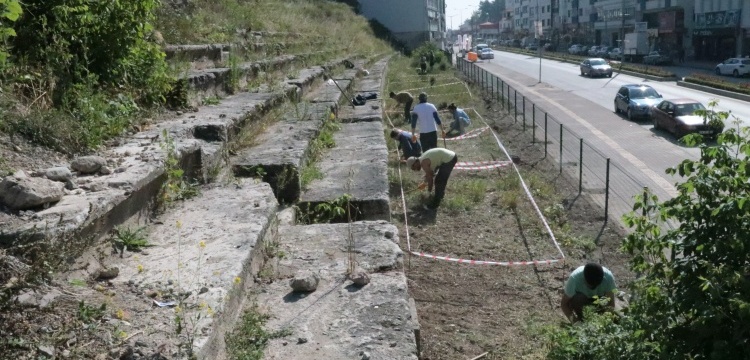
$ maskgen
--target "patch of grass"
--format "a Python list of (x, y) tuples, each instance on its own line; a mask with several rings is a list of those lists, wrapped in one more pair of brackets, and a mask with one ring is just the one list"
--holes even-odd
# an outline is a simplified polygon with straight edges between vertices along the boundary
[(168, 206), (175, 201), (184, 200), (198, 196), (200, 192), (196, 183), (190, 181), (184, 176), (184, 172), (179, 166), (179, 159), (174, 142), (165, 129), (162, 134), (163, 141), (160, 145), (166, 154), (164, 161), (165, 173), (168, 179), (163, 183), (160, 199), (162, 206)]
[(220, 104), (221, 100), (220, 98), (215, 96), (211, 96), (203, 99), (203, 105), (209, 106), (212, 105), (216, 105)]
[(443, 200), (441, 206), (451, 213), (454, 213), (471, 210), (472, 206), (472, 202), (465, 197), (461, 196), (446, 196)]
[(469, 180), (466, 184), (462, 184), (462, 189), (470, 201), (475, 204), (482, 202), (485, 197), (487, 189), (487, 181), (480, 179)]
[(229, 358), (240, 360), (261, 360), (266, 346), (269, 340), (291, 335), (291, 330), (287, 329), (274, 332), (270, 332), (264, 329), (264, 327), (270, 317), (268, 314), (262, 314), (256, 306), (245, 311), (239, 323), (233, 332), (226, 337), (227, 351)]
[(318, 179), (323, 179), (324, 175), (321, 171), (316, 165), (317, 164), (309, 163), (302, 168), (300, 175), (300, 179), (302, 188), (307, 189), (307, 188), (311, 182)]

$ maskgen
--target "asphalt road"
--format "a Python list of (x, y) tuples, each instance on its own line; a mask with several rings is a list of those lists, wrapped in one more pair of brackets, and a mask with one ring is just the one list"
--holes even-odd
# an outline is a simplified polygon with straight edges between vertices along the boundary
[[(644, 83), (653, 87), (667, 99), (688, 98), (700, 101), (707, 106), (712, 99), (718, 99), (717, 110), (731, 111), (733, 115), (742, 121), (743, 125), (750, 126), (750, 103), (700, 91), (677, 86), (675, 81), (663, 82), (653, 81), (634, 76), (619, 74), (615, 74), (612, 79), (606, 78), (597, 78), (593, 79), (581, 76), (578, 65), (551, 60), (542, 59), (541, 81), (550, 85), (568, 91), (572, 94), (585, 98), (605, 108), (613, 110), (613, 100), (617, 91), (621, 85), (633, 83)], [(500, 64), (512, 64), (512, 69), (517, 72), (539, 80), (539, 58), (519, 54), (495, 51), (495, 59), (488, 62)], [(640, 124), (648, 129), (652, 125), (648, 123)], [(697, 72), (693, 69), (686, 69), (686, 73)]]

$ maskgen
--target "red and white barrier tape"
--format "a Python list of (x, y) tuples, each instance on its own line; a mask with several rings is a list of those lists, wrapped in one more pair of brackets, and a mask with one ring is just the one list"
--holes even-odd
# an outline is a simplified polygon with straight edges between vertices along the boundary
[[(515, 163), (511, 163), (518, 176), (518, 177), (526, 195), (542, 222), (556, 248), (561, 256), (561, 260), (564, 260), (565, 256), (554, 234), (540, 209), (534, 199), (518, 168)], [(507, 150), (502, 144), (496, 133), (492, 130), (489, 130), (495, 139), (498, 146), (504, 153), (509, 160), (511, 157)], [(484, 119), (479, 112), (472, 108), (464, 110), (472, 110), (485, 125), (489, 128), (489, 124)]]
[(441, 138), (441, 140), (451, 141), (458, 140), (468, 139), (480, 136), (480, 135), (488, 129), (488, 127), (483, 127), (485, 128), (476, 129), (459, 136), (447, 138)]
[(440, 260), (475, 265), (486, 265), (509, 266), (541, 265), (547, 265), (559, 262), (561, 259), (540, 260), (520, 261), (489, 261), (468, 259), (454, 258), (423, 253), (412, 251), (410, 251), (411, 254), (435, 260)]
[(504, 163), (508, 162), (509, 161), (493, 160), (491, 161), (473, 161), (461, 162), (457, 162), (455, 166), (468, 167), (478, 166), (483, 165), (490, 165)]
[(433, 88), (437, 87), (448, 86), (458, 84), (464, 84), (461, 82), (451, 82), (453, 83), (449, 83), (437, 85), (427, 85), (423, 87), (414, 88), (408, 89), (404, 89), (399, 92), (418, 90), (423, 90), (427, 88)]
[(487, 165), (475, 166), (459, 166), (457, 165), (453, 168), (456, 170), (481, 170), (492, 169), (501, 168), (509, 166), (512, 162), (510, 161), (505, 161), (499, 163)]

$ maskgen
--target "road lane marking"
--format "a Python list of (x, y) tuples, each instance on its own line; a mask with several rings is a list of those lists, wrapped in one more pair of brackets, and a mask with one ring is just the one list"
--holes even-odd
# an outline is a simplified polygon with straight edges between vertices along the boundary
[(634, 155), (620, 146), (616, 141), (582, 118), (553, 99), (538, 92), (534, 89), (530, 88), (526, 85), (511, 79), (504, 79), (505, 82), (510, 82), (516, 85), (516, 88), (524, 88), (529, 92), (543, 99), (551, 104), (558, 109), (572, 118), (587, 129), (598, 138), (622, 156), (632, 165), (643, 172), (647, 177), (663, 190), (671, 197), (675, 197), (678, 193), (675, 187), (669, 182), (651, 169)]

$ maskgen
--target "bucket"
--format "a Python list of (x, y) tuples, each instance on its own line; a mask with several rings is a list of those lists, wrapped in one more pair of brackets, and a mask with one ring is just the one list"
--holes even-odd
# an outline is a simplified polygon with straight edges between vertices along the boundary
[(474, 62), (478, 60), (476, 52), (468, 52), (468, 53), (467, 57), (468, 61)]

